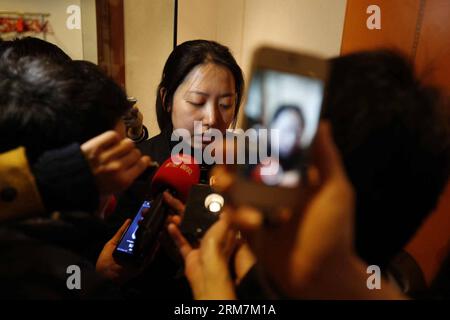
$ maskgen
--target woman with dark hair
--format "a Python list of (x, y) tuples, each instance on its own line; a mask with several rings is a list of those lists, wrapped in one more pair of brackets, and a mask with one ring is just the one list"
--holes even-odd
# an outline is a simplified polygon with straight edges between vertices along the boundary
[[(161, 81), (157, 89), (156, 110), (158, 125), (161, 131), (157, 136), (136, 145), (144, 155), (148, 155), (155, 161), (161, 164), (171, 156), (171, 151), (178, 142), (175, 131), (180, 129), (189, 132), (193, 140), (194, 134), (194, 123), (198, 122), (201, 126), (201, 136), (196, 139), (201, 141), (201, 149), (211, 142), (208, 133), (211, 129), (217, 129), (224, 135), (226, 130), (235, 126), (244, 89), (244, 81), (242, 71), (227, 47), (213, 41), (203, 40), (195, 40), (185, 42), (177, 46), (168, 57), (163, 70)], [(118, 219), (117, 224), (121, 224), (125, 212), (130, 218), (138, 211), (143, 199), (143, 195), (148, 191), (148, 178), (143, 181), (136, 181), (130, 190), (120, 198), (114, 219)], [(209, 167), (202, 165), (202, 181), (206, 181)], [(194, 144), (189, 141), (189, 147), (193, 148)], [(172, 141), (173, 132), (176, 141)], [(176, 203), (175, 199), (171, 199), (172, 203)]]
[[(195, 146), (202, 149), (212, 142), (209, 134), (213, 128), (225, 134), (226, 130), (235, 126), (244, 89), (244, 81), (242, 71), (227, 47), (213, 41), (203, 40), (195, 40), (185, 42), (177, 46), (168, 57), (163, 70), (161, 81), (157, 89), (156, 110), (158, 125), (161, 131), (157, 136), (137, 144), (142, 153), (149, 156), (155, 161), (161, 164), (171, 156), (171, 152), (174, 146), (180, 143), (179, 138), (186, 138), (176, 134), (180, 129), (190, 134), (191, 139), (182, 140), (181, 143), (187, 143), (189, 147), (182, 150), (190, 150), (193, 157), (195, 153), (191, 151)], [(144, 194), (148, 191), (148, 178), (143, 181), (137, 180), (129, 191), (119, 199), (119, 203), (116, 211), (117, 215), (112, 219), (119, 219), (118, 224), (122, 222), (124, 213), (131, 217), (137, 212), (142, 202)], [(202, 168), (201, 181), (206, 183), (208, 174), (209, 166), (204, 165), (198, 158)], [(171, 197), (171, 205), (180, 207), (179, 202)], [(194, 142), (194, 134), (198, 134), (196, 140), (202, 142), (197, 146)], [(197, 121), (197, 130), (194, 130), (194, 125)]]
[[(302, 169), (302, 160), (301, 141), (305, 127), (305, 121), (301, 106), (293, 104), (282, 104), (276, 110), (270, 121), (269, 126), (271, 133), (270, 150), (277, 149), (277, 157), (271, 156), (265, 160), (266, 165), (257, 165), (251, 174), (255, 179), (260, 180), (266, 184), (271, 185), (276, 185), (286, 187), (293, 187), (299, 184), (301, 178), (300, 174)], [(277, 169), (271, 170), (272, 174), (260, 174), (263, 167), (269, 168), (270, 167)], [(276, 140), (272, 140), (274, 133), (278, 134)]]
[[(227, 47), (213, 41), (203, 40), (194, 40), (185, 42), (177, 46), (168, 57), (163, 70), (161, 81), (157, 89), (156, 110), (157, 120), (161, 133), (150, 139), (137, 144), (137, 146), (144, 155), (148, 155), (157, 163), (161, 164), (170, 157), (173, 147), (181, 142), (177, 139), (176, 131), (183, 130), (191, 135), (192, 140), (188, 141), (189, 147), (182, 150), (191, 150), (191, 156), (195, 154), (191, 149), (194, 145), (194, 123), (198, 122), (201, 127), (201, 137), (197, 137), (196, 141), (201, 141), (201, 149), (211, 142), (208, 133), (212, 129), (217, 129), (224, 135), (226, 130), (235, 126), (244, 89), (244, 81), (242, 71)], [(122, 224), (124, 212), (130, 219), (138, 210), (148, 189), (148, 178), (144, 181), (137, 180), (129, 191), (120, 197), (115, 216), (110, 218), (118, 220), (117, 225)], [(206, 182), (209, 166), (202, 166), (201, 182)], [(172, 206), (180, 206), (178, 201), (171, 198)], [(174, 132), (175, 141), (171, 141)]]
[[(228, 48), (216, 42), (204, 40), (194, 40), (182, 43), (173, 50), (165, 64), (161, 80), (157, 90), (156, 110), (158, 125), (162, 133), (150, 139), (139, 144), (139, 148), (158, 162), (161, 163), (168, 158), (172, 147), (171, 136), (175, 129), (187, 129), (193, 138), (194, 135), (194, 121), (201, 121), (202, 134), (207, 133), (209, 129), (218, 129), (224, 134), (227, 129), (235, 126), (244, 88), (244, 81), (242, 72)], [(202, 148), (209, 143), (208, 137), (202, 137)]]
[(279, 130), (279, 151), (281, 159), (287, 159), (300, 148), (301, 139), (305, 126), (305, 122), (303, 114), (300, 108), (295, 105), (281, 105), (276, 111), (271, 121), (270, 126), (271, 129)]
[[(177, 133), (180, 129), (190, 133), (191, 139), (181, 141), (187, 143), (190, 151), (195, 147), (204, 149), (211, 141), (208, 135), (213, 128), (225, 134), (226, 130), (235, 126), (244, 89), (244, 81), (242, 72), (228, 48), (216, 42), (205, 40), (194, 40), (182, 43), (175, 48), (166, 61), (163, 71), (161, 81), (157, 89), (156, 111), (160, 134), (137, 145), (144, 155), (149, 155), (155, 161), (161, 164), (171, 156), (171, 152), (174, 146), (179, 143)], [(173, 259), (178, 253), (171, 240), (162, 235), (161, 248), (155, 257), (152, 263), (144, 274), (128, 285), (132, 288), (137, 289), (144, 297), (167, 298), (185, 298), (191, 295), (189, 286), (185, 278), (176, 277), (182, 267), (182, 260), (177, 262)], [(119, 227), (125, 218), (133, 217), (138, 211), (143, 199), (143, 194), (149, 190), (148, 178), (143, 181), (136, 181), (132, 187), (120, 197), (115, 213), (111, 217)], [(167, 193), (165, 199), (177, 213), (183, 213), (185, 205)], [(209, 167), (201, 164), (202, 170), (201, 182), (206, 182)], [(196, 141), (202, 141), (198, 146), (193, 142), (194, 134), (198, 135)], [(196, 121), (201, 127), (201, 131), (193, 129)]]

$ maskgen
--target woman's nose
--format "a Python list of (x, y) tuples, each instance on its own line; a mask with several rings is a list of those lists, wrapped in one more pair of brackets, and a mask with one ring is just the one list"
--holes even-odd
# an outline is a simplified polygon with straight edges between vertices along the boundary
[(217, 108), (214, 103), (211, 103), (206, 106), (205, 111), (203, 122), (203, 123), (209, 127), (216, 127), (219, 119), (218, 120), (219, 114)]

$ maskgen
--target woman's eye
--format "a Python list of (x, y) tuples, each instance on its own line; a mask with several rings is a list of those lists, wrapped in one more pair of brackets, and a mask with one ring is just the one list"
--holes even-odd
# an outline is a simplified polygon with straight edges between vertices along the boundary
[(220, 107), (226, 109), (230, 108), (232, 105), (231, 104), (227, 104), (221, 103), (223, 104), (219, 104)]
[(199, 107), (204, 105), (204, 102), (200, 102), (188, 101), (188, 103), (194, 106)]

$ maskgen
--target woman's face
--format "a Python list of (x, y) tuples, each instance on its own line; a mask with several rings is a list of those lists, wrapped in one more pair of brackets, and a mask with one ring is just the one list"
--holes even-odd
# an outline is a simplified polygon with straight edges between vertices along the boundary
[(271, 125), (271, 129), (275, 129), (279, 130), (279, 152), (282, 157), (287, 157), (296, 149), (300, 142), (302, 133), (302, 124), (297, 113), (291, 110), (287, 110), (280, 113)]
[[(174, 129), (187, 129), (194, 137), (194, 121), (200, 122), (202, 134), (213, 128), (220, 130), (222, 134), (229, 128), (234, 118), (236, 107), (236, 98), (235, 81), (231, 72), (225, 67), (211, 63), (199, 65), (192, 69), (174, 93), (171, 117)], [(202, 138), (202, 143), (204, 147), (210, 140), (206, 138)]]

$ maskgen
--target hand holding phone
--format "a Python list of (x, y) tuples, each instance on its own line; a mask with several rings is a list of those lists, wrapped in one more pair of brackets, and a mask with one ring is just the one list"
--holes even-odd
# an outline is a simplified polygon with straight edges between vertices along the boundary
[(139, 222), (143, 219), (143, 215), (144, 211), (149, 209), (151, 205), (149, 201), (144, 201), (141, 207), (130, 225), (124, 233), (117, 246), (113, 254), (116, 259), (121, 262), (126, 263), (137, 263), (137, 256), (135, 251), (136, 235), (137, 231), (139, 227)]
[(309, 151), (318, 127), (328, 71), (328, 63), (323, 59), (315, 56), (273, 48), (263, 47), (256, 51), (253, 59), (251, 81), (249, 87), (248, 98), (244, 110), (244, 117), (243, 128), (248, 136), (252, 136), (247, 145), (248, 159), (258, 159), (253, 164), (249, 160), (243, 165), (238, 166), (238, 176), (239, 182), (229, 193), (234, 203), (252, 205), (268, 212), (283, 206), (295, 206), (301, 199), (302, 188), (308, 183), (306, 173), (308, 166)]
[[(197, 244), (211, 226), (218, 220), (221, 208), (222, 208), (223, 204), (220, 200), (221, 196), (214, 193), (213, 189), (208, 184), (198, 184), (193, 186), (188, 198), (184, 215), (180, 228), (180, 230), (191, 245)], [(212, 196), (220, 197), (215, 201), (218, 205), (214, 205), (213, 201), (208, 201)]]

